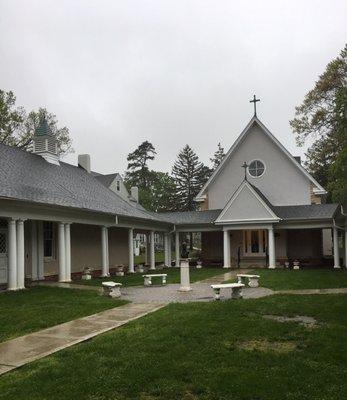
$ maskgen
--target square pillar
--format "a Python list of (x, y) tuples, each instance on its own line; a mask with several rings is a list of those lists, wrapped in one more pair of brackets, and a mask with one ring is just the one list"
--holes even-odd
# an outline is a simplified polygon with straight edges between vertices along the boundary
[(38, 280), (44, 280), (44, 246), (43, 235), (44, 237), (43, 230), (43, 222), (38, 220), (37, 225), (37, 270)]
[(65, 282), (66, 276), (66, 253), (65, 232), (65, 225), (63, 222), (59, 222), (58, 225), (58, 250), (59, 276), (59, 282)]
[(155, 244), (154, 235), (154, 231), (150, 231), (150, 268), (151, 270), (155, 270)]
[(128, 259), (129, 273), (134, 273), (134, 239), (133, 228), (129, 228), (128, 233), (128, 251), (129, 249)]
[(17, 230), (16, 234), (17, 238), (17, 289), (24, 289), (25, 287), (25, 258), (24, 235), (24, 221), (22, 220), (18, 220), (17, 223)]
[(276, 263), (275, 246), (275, 242), (274, 231), (273, 227), (272, 227), (268, 229), (268, 242), (269, 260), (269, 264), (268, 268), (271, 269), (275, 269), (276, 267)]
[(224, 230), (223, 233), (223, 268), (230, 268), (230, 233), (228, 230)]
[(16, 220), (12, 219), (8, 221), (8, 290), (17, 290), (17, 237)]
[(180, 267), (180, 246), (179, 233), (177, 230), (175, 233), (175, 265), (176, 267)]
[(171, 235), (172, 234), (168, 233), (168, 267), (171, 267), (172, 265), (172, 248)]
[(164, 233), (164, 264), (167, 268), (169, 265), (169, 235), (168, 233)]
[(65, 226), (65, 282), (71, 282), (71, 240), (70, 227), (70, 223), (66, 223)]
[(338, 231), (337, 227), (333, 227), (333, 246), (334, 264), (334, 269), (340, 269), (341, 267), (340, 268), (339, 250), (338, 235)]
[(38, 243), (37, 238), (38, 234), (37, 229), (37, 221), (33, 220), (31, 222), (31, 267), (32, 265), (31, 272), (31, 280), (33, 281), (37, 281), (38, 279)]

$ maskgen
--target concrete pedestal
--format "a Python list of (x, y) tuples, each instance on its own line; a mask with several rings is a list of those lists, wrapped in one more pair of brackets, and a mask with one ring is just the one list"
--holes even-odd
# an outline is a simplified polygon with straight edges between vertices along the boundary
[(192, 290), (190, 286), (190, 276), (189, 263), (189, 259), (181, 259), (180, 262), (180, 275), (181, 285), (179, 289), (179, 291), (185, 292), (190, 291)]

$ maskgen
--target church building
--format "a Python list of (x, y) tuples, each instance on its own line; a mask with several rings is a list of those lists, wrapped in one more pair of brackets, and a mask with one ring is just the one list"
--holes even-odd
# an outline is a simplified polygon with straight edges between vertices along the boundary
[[(128, 194), (119, 174), (103, 175), (92, 171), (88, 155), (79, 156), (79, 165), (74, 166), (61, 161), (58, 154), (57, 143), (46, 121), (42, 121), (34, 136), (32, 153), (0, 143), (0, 285), (11, 290), (24, 289), (26, 282), (55, 278), (61, 282), (68, 282), (87, 266), (103, 276), (108, 276), (111, 269), (121, 264), (125, 265), (129, 273), (134, 272), (134, 237), (141, 235), (148, 237), (148, 262), (150, 269), (155, 269), (155, 238), (159, 235), (164, 238), (165, 266), (179, 265), (181, 240), (185, 232), (201, 232), (201, 258), (205, 265), (219, 265), (225, 267), (260, 267), (277, 268), (298, 261), (304, 266), (321, 266), (339, 268), (346, 263), (347, 240), (346, 219), (340, 204), (325, 204), (326, 191), (302, 166), (299, 159), (292, 156), (258, 118), (254, 115), (196, 198), (201, 211), (162, 213), (158, 214), (146, 211), (139, 203), (136, 187)], [(175, 250), (175, 260), (171, 260), (171, 250)]]

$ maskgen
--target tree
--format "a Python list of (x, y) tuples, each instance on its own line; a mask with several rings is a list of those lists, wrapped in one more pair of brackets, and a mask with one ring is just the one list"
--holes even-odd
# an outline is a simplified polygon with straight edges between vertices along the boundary
[(152, 178), (152, 173), (148, 167), (148, 161), (154, 160), (156, 152), (154, 147), (149, 141), (145, 141), (141, 144), (140, 144), (136, 150), (128, 155), (127, 159), (128, 163), (126, 175), (125, 180), (128, 186), (138, 186), (140, 190), (145, 190), (149, 188)]
[(212, 158), (210, 158), (210, 160), (212, 164), (212, 171), (216, 170), (219, 165), (225, 156), (224, 149), (219, 142), (217, 148), (217, 149)]
[[(339, 123), (339, 116), (341, 113), (341, 108), (345, 110), (346, 104), (347, 66), (347, 44), (338, 57), (328, 64), (324, 73), (320, 76), (313, 89), (307, 93), (302, 104), (296, 108), (295, 117), (290, 123), (295, 134), (298, 145), (302, 145), (310, 138), (316, 140), (306, 153), (307, 158), (305, 165), (312, 174), (322, 185), (331, 190), (334, 190), (329, 183), (332, 179), (337, 185), (338, 179), (334, 174), (341, 170), (336, 163), (345, 147), (345, 139), (346, 135), (345, 128), (345, 120)], [(338, 97), (341, 104), (337, 105)], [(340, 112), (336, 111), (339, 106)], [(336, 194), (335, 190), (335, 199), (337, 199)], [(331, 192), (328, 197), (331, 198)]]
[(177, 159), (174, 164), (172, 171), (172, 175), (175, 181), (177, 200), (177, 205), (180, 210), (196, 210), (196, 205), (194, 199), (200, 190), (203, 184), (208, 178), (208, 176), (206, 177), (208, 167), (206, 167), (199, 161), (198, 157), (188, 144), (186, 145), (178, 155)]
[(37, 111), (31, 111), (28, 115), (23, 107), (15, 107), (16, 98), (12, 91), (7, 92), (0, 90), (0, 143), (2, 143), (28, 150), (32, 143), (32, 139), (36, 129), (39, 124), (40, 119), (44, 117), (47, 121), (51, 129), (52, 133), (56, 136), (58, 143), (58, 148), (59, 154), (65, 154), (72, 150), (71, 145), (71, 139), (69, 135), (69, 129), (66, 127), (58, 127), (58, 122), (55, 115), (48, 112), (45, 108), (41, 108)]
[(144, 190), (140, 189), (139, 194), (141, 205), (148, 210), (156, 212), (176, 211), (175, 185), (174, 180), (168, 173), (161, 172), (151, 171), (152, 177), (149, 189)]
[(336, 136), (338, 145), (337, 150), (337, 155), (335, 159), (329, 167), (329, 184), (327, 186), (331, 193), (333, 201), (342, 203), (347, 208), (347, 88), (345, 88), (337, 94), (335, 111), (337, 124), (336, 127)]

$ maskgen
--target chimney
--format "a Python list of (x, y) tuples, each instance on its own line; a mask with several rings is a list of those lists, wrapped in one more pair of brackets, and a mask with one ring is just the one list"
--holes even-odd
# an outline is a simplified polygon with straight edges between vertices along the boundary
[(300, 164), (301, 164), (301, 156), (294, 156), (295, 160)]
[(84, 169), (85, 170), (89, 173), (91, 172), (90, 154), (81, 154), (79, 155), (78, 156), (78, 166)]
[(138, 187), (131, 187), (131, 198), (132, 196), (137, 203), (138, 203), (139, 200)]

